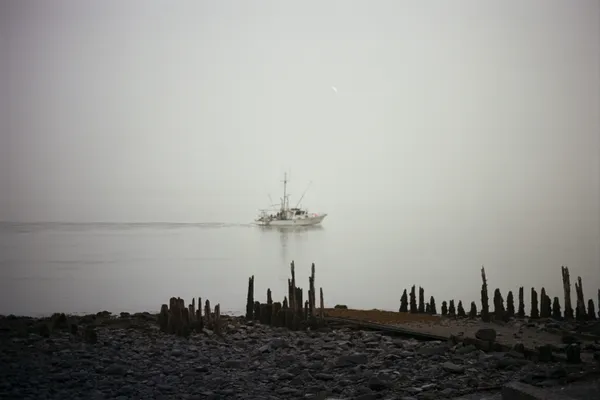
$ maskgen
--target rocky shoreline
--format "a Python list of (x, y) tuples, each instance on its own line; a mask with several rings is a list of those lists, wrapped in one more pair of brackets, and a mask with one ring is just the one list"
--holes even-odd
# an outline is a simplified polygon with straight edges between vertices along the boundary
[[(448, 399), (475, 393), (498, 393), (502, 385), (511, 381), (519, 381), (544, 387), (558, 386), (596, 376), (599, 368), (597, 362), (568, 363), (561, 361), (540, 362), (536, 359), (529, 359), (516, 348), (507, 352), (483, 352), (475, 346), (448, 342), (422, 342), (342, 327), (326, 327), (313, 331), (295, 331), (262, 325), (239, 317), (222, 316), (221, 335), (205, 329), (186, 338), (160, 332), (156, 315), (145, 313), (115, 317), (106, 312), (82, 317), (56, 315), (48, 320), (9, 316), (0, 318), (0, 398), (13, 399), (243, 399)], [(600, 351), (600, 344), (594, 344), (587, 350)]]

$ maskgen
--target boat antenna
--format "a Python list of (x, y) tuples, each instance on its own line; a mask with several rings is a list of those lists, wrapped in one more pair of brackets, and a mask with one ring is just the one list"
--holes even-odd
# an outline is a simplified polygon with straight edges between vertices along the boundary
[(305, 195), (309, 189), (312, 183), (312, 181), (310, 181), (308, 186), (300, 198), (296, 206), (296, 208), (298, 208), (300, 204), (300, 203)]
[(282, 201), (282, 211), (285, 211), (287, 208), (287, 183), (288, 181), (287, 176), (287, 172), (284, 172), (284, 179), (283, 181), (284, 185), (284, 189)]

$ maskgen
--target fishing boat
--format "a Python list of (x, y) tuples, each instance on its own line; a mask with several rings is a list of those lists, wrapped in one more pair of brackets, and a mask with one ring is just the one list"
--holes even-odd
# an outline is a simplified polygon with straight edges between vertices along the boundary
[(283, 183), (283, 195), (278, 209), (275, 208), (259, 210), (259, 215), (255, 222), (257, 225), (264, 226), (286, 227), (290, 226), (307, 226), (320, 224), (327, 215), (326, 213), (311, 213), (308, 209), (300, 207), (300, 203), (306, 193), (303, 194), (295, 207), (289, 208), (289, 200), (290, 194), (287, 193), (287, 189), (288, 177), (285, 173)]

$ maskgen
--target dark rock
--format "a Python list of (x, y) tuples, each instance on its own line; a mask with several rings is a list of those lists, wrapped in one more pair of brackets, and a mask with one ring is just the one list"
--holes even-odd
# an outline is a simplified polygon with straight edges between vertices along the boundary
[(576, 337), (570, 334), (564, 333), (561, 338), (562, 343), (567, 344), (571, 344), (578, 343), (579, 341)]
[(513, 346), (512, 351), (517, 352), (523, 354), (525, 353), (525, 347), (523, 343), (517, 343)]
[(390, 382), (386, 380), (384, 380), (377, 376), (373, 376), (369, 379), (368, 386), (371, 390), (378, 391), (384, 390), (390, 388)]
[(314, 377), (315, 379), (323, 381), (330, 381), (334, 380), (334, 376), (332, 374), (324, 373), (318, 373), (314, 375)]
[[(353, 400), (376, 400), (377, 398), (377, 396), (375, 394), (371, 393), (366, 393), (355, 397), (353, 397)], [(331, 400), (333, 400), (332, 398)]]
[(460, 366), (455, 364), (451, 362), (446, 362), (442, 364), (442, 367), (445, 371), (456, 374), (460, 374), (464, 373), (465, 369), (464, 366)]
[(477, 350), (477, 348), (476, 346), (471, 344), (471, 345), (464, 346), (457, 349), (456, 352), (456, 353), (461, 354), (468, 354), (473, 352)]
[(105, 369), (104, 372), (109, 375), (125, 375), (126, 371), (124, 367), (122, 365), (116, 364), (112, 364)]
[(538, 347), (538, 357), (540, 362), (551, 362), (553, 358), (552, 355), (552, 350), (551, 346), (547, 345), (543, 345)]
[(482, 328), (477, 331), (475, 335), (477, 339), (478, 339), (491, 342), (495, 341), (497, 335), (496, 331), (492, 328)]
[(346, 310), (348, 309), (347, 305), (338, 304), (333, 307), (336, 309), (346, 309)]
[(245, 363), (241, 360), (228, 360), (224, 362), (224, 367), (227, 368), (234, 369), (238, 369), (243, 368), (244, 364)]
[(438, 355), (442, 355), (446, 353), (449, 349), (448, 345), (442, 344), (444, 345), (428, 346), (423, 346), (417, 349), (417, 353), (422, 355), (429, 356)]
[(581, 363), (581, 350), (579, 345), (577, 344), (571, 344), (567, 346), (566, 351), (567, 362), (572, 363)]
[(366, 354), (358, 353), (347, 355), (339, 356), (335, 364), (339, 367), (346, 367), (364, 364), (367, 364), (368, 359)]

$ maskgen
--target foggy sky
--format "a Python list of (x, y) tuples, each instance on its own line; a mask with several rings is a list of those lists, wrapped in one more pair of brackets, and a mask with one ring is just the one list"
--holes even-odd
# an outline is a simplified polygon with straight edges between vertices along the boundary
[(315, 182), (302, 204), (331, 214), (328, 224), (367, 223), (372, 219), (401, 225), (417, 235), (434, 230), (454, 236), (475, 235), (500, 243), (513, 237), (543, 237), (547, 246), (569, 237), (597, 266), (600, 238), (600, 3), (595, 0), (565, 1), (312, 1), (296, 2), (262, 1), (46, 1), (0, 1), (0, 127), (0, 221), (202, 221), (247, 222), (281, 192), (280, 181), (284, 171), (292, 170), (292, 193), (297, 200), (310, 180)]

